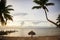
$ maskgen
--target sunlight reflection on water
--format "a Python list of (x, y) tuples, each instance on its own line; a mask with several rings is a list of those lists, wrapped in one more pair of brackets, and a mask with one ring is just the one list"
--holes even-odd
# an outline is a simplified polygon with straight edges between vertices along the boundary
[(34, 36), (55, 36), (53, 35), (57, 36), (55, 35), (60, 35), (60, 29), (58, 28), (14, 28), (16, 29), (13, 28), (9, 29), (7, 28), (3, 29), (2, 27), (2, 30), (16, 30), (16, 32), (6, 35), (9, 36), (20, 36), (24, 37), (29, 36), (28, 33), (29, 32), (32, 30), (37, 34)]

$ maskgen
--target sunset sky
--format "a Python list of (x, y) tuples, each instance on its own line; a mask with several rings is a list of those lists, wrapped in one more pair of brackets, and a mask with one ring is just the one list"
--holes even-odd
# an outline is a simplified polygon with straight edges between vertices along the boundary
[[(22, 26), (51, 26), (49, 27), (53, 26), (54, 26), (54, 25), (48, 22), (45, 17), (44, 10), (42, 9), (32, 9), (32, 7), (38, 5), (34, 3), (33, 0), (7, 0), (7, 5), (12, 5), (12, 8), (15, 10), (11, 12), (11, 14), (13, 17), (13, 22), (8, 22), (8, 24), (6, 25), (11, 26), (21, 26), (21, 24), (24, 20), (24, 25)], [(60, 0), (50, 0), (48, 1), (56, 4), (53, 6), (46, 7), (49, 9), (48, 15), (49, 19), (50, 19), (55, 22), (56, 22), (56, 19), (60, 13)]]

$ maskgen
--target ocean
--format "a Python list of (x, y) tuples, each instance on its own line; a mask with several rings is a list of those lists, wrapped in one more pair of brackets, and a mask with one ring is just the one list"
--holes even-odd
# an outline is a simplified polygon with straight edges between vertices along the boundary
[(16, 37), (14, 36), (20, 37), (24, 37), (31, 36), (27, 34), (31, 31), (33, 31), (37, 34), (33, 36), (59, 36), (60, 34), (60, 29), (58, 28), (52, 27), (54, 28), (50, 27), (52, 28), (42, 28), (38, 27), (37, 29), (36, 27), (34, 28), (29, 27), (31, 28), (24, 28), (12, 27), (0, 27), (0, 32), (2, 30), (6, 31), (9, 30), (10, 31), (15, 30), (16, 32), (8, 34), (9, 35), (4, 35), (7, 36), (12, 36)]

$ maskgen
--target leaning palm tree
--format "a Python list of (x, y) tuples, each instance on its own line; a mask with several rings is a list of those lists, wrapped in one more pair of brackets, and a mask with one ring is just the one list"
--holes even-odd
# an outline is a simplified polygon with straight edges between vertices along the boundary
[(1, 0), (0, 3), (0, 21), (2, 25), (2, 26), (7, 24), (7, 20), (13, 20), (11, 14), (10, 16), (10, 11), (14, 9), (10, 8), (11, 7), (13, 6), (11, 5), (6, 5), (6, 0)]
[(45, 12), (46, 19), (50, 22), (58, 27), (57, 23), (54, 22), (49, 19), (48, 20), (47, 12), (49, 12), (49, 9), (48, 11), (47, 6), (51, 6), (52, 5), (53, 7), (54, 3), (48, 3), (49, 0), (35, 0), (32, 2), (36, 2), (35, 3), (39, 5), (37, 6), (35, 6), (31, 9), (36, 9), (34, 8), (38, 9), (42, 8)]

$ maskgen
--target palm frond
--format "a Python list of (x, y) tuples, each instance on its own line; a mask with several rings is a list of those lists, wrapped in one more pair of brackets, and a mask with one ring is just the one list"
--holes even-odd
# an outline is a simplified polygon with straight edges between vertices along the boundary
[(7, 10), (6, 10), (4, 11), (2, 12), (4, 13), (8, 13), (9, 14), (11, 13)]
[(44, 9), (48, 12), (50, 11), (46, 8)]
[(3, 17), (1, 19), (1, 25), (6, 25), (6, 23)]
[(14, 11), (14, 9), (10, 8), (6, 9), (9, 11), (13, 11), (12, 10)]
[(7, 5), (6, 8), (12, 7), (12, 5)]
[(44, 5), (49, 6), (51, 6), (55, 4), (53, 3), (47, 3)]
[(12, 16), (6, 13), (5, 12), (4, 17), (6, 20), (10, 20), (13, 21)]
[(34, 8), (38, 9), (42, 7), (40, 6), (35, 6), (31, 8), (34, 9), (36, 9)]
[(60, 14), (59, 14), (57, 19), (55, 19), (59, 21), (56, 22), (60, 24)]
[(46, 6), (43, 6), (43, 9), (47, 11), (48, 13), (49, 11)]
[(47, 3), (49, 1), (47, 0), (34, 0), (33, 2), (37, 3), (35, 4), (43, 5)]
[(36, 3), (36, 4), (40, 4), (40, 1), (36, 0), (32, 1)]
[(4, 8), (9, 11), (13, 10), (15, 9), (9, 8), (13, 6), (12, 5), (9, 5)]
[(6, 0), (1, 0), (0, 5), (0, 21), (2, 25), (2, 26), (7, 24), (7, 20), (12, 20), (13, 21), (11, 14), (10, 16), (10, 11), (15, 9), (10, 8), (13, 6), (11, 5), (7, 5), (6, 7)]

